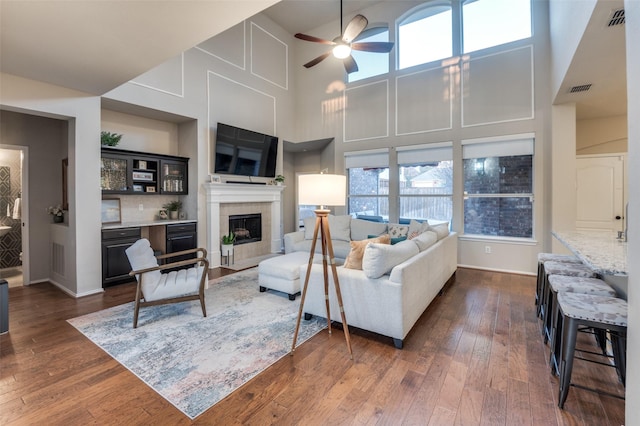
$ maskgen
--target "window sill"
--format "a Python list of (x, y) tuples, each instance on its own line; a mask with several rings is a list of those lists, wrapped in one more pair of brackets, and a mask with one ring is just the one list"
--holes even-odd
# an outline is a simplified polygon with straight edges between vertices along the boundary
[(488, 242), (509, 244), (524, 245), (537, 245), (538, 241), (532, 238), (509, 237), (493, 236), (478, 235), (470, 234), (459, 234), (458, 239), (462, 241)]

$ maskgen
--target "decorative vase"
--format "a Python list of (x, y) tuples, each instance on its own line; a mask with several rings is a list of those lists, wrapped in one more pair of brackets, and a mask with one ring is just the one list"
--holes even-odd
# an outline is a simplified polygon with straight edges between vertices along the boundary
[(169, 218), (172, 219), (178, 219), (179, 213), (177, 210), (171, 210), (173, 211), (169, 211)]
[(56, 223), (63, 223), (64, 221), (64, 216), (62, 215), (54, 215), (53, 218), (53, 222)]

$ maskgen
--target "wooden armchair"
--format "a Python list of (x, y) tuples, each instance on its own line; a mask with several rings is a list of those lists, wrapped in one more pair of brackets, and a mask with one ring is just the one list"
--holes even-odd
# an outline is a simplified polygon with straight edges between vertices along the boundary
[[(137, 328), (139, 309), (143, 306), (148, 306), (199, 299), (204, 317), (206, 317), (206, 312), (204, 296), (204, 289), (209, 267), (206, 248), (198, 248), (167, 254), (156, 257), (148, 240), (143, 238), (136, 242), (125, 251), (132, 268), (131, 275), (136, 277), (137, 283), (134, 312), (133, 327)], [(191, 259), (159, 265), (157, 260), (197, 253), (201, 252), (199, 256)], [(162, 270), (178, 268), (168, 273), (161, 273)]]

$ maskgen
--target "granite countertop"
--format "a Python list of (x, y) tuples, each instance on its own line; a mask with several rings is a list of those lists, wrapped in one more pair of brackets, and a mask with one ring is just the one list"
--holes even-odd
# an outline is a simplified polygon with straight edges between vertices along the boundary
[(586, 264), (602, 275), (627, 275), (627, 243), (616, 238), (616, 233), (609, 231), (593, 231), (584, 230), (580, 231), (553, 231), (552, 234), (579, 258)]
[(159, 226), (171, 224), (193, 223), (198, 221), (194, 219), (192, 220), (182, 219), (170, 220), (172, 219), (163, 220), (157, 219), (159, 220), (150, 220), (144, 221), (128, 222), (109, 224), (103, 224), (102, 227), (103, 230), (110, 229), (116, 229), (136, 227), (155, 226)]

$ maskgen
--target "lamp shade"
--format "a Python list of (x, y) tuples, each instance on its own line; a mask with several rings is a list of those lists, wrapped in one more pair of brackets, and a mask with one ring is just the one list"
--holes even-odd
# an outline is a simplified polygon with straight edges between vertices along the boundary
[(305, 174), (299, 175), (298, 186), (298, 203), (304, 205), (337, 206), (344, 206), (346, 195), (346, 176), (330, 174)]

